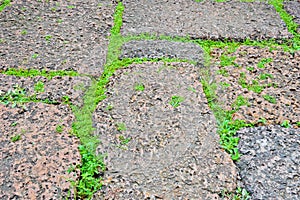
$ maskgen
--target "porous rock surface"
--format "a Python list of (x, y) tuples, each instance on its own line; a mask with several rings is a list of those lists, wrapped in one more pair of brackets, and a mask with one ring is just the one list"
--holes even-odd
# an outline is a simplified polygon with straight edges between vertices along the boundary
[(239, 149), (242, 155), (236, 166), (241, 170), (239, 172), (246, 189), (252, 194), (252, 199), (267, 199), (290, 200), (295, 200), (300, 198), (300, 156), (299, 152), (300, 146), (300, 129), (284, 128), (277, 125), (275, 126), (270, 126), (250, 128), (246, 128), (239, 131), (237, 135), (240, 139), (239, 145)]
[[(71, 124), (74, 119), (70, 109), (67, 105), (60, 105), (56, 106), (39, 103), (28, 103), (25, 110), (17, 107), (13, 108), (0, 104), (0, 170), (0, 199), (61, 199), (67, 197), (70, 186), (68, 179), (76, 180), (79, 174), (75, 172), (68, 174), (67, 170), (72, 166), (80, 164), (80, 156), (78, 150), (79, 141), (74, 136), (70, 136)], [(21, 135), (20, 140), (13, 142), (11, 138), (17, 135)], [(63, 126), (62, 132), (57, 132), (55, 128), (59, 125)]]
[[(90, 85), (92, 81), (89, 77), (77, 76), (78, 77), (62, 76), (64, 77), (58, 76), (54, 77), (50, 80), (44, 77), (31, 77), (33, 78), (25, 77), (10, 76), (8, 75), (0, 74), (0, 94), (3, 95), (9, 91), (14, 91), (16, 86), (25, 89), (26, 95), (27, 97), (35, 95), (37, 100), (49, 100), (52, 102), (61, 103), (65, 101), (66, 95), (69, 99), (69, 102), (79, 107), (83, 106), (83, 97), (85, 92)], [(44, 84), (44, 91), (35, 91), (35, 85), (40, 82)]]
[(284, 8), (288, 13), (289, 14), (295, 19), (293, 19), (298, 25), (298, 33), (300, 33), (300, 26), (299, 28), (300, 24), (300, 2), (299, 0), (297, 1), (285, 1), (284, 4)]
[(203, 60), (203, 51), (199, 45), (193, 44), (191, 43), (175, 42), (160, 40), (162, 41), (156, 40), (150, 40), (148, 41), (132, 41), (125, 43), (122, 47), (122, 51), (120, 59), (125, 58), (148, 58), (152, 59), (159, 58), (173, 58), (190, 60), (195, 61), (199, 61)]
[[(210, 199), (219, 199), (219, 194), (223, 189), (234, 190), (236, 186), (236, 169), (229, 155), (222, 150), (219, 145), (219, 138), (216, 132), (216, 121), (209, 108), (199, 80), (198, 67), (185, 63), (175, 63), (165, 65), (161, 62), (155, 63), (134, 64), (125, 69), (119, 70), (111, 79), (107, 89), (107, 98), (99, 104), (94, 114), (94, 125), (96, 129), (95, 133), (102, 140), (97, 152), (107, 155), (105, 161), (107, 168), (104, 177), (104, 186), (102, 191), (96, 194), (96, 198), (111, 199)], [(184, 100), (176, 109), (170, 105), (170, 99), (175, 95), (182, 96)], [(144, 90), (138, 92), (135, 88), (136, 84), (144, 84)], [(130, 141), (124, 142), (124, 139), (130, 139)], [(120, 128), (121, 124), (127, 127)]]
[(103, 1), (91, 0), (87, 1), (83, 0), (69, 1), (62, 0), (54, 1), (31, 1), (14, 1), (0, 13), (0, 40), (0, 70), (4, 70), (8, 68), (15, 68), (57, 70), (73, 70), (85, 74), (89, 74), (95, 76), (99, 76), (103, 70), (103, 67), (106, 61), (106, 54), (108, 42), (107, 37), (113, 24), (113, 16), (115, 4), (107, 0)]
[[(211, 68), (211, 72), (213, 79), (218, 85), (216, 92), (219, 100), (223, 105), (225, 110), (231, 110), (232, 106), (239, 96), (243, 96), (247, 100), (248, 106), (241, 106), (239, 110), (234, 114), (233, 119), (239, 119), (244, 120), (249, 123), (255, 123), (262, 118), (267, 119), (266, 124), (280, 124), (285, 120), (289, 120), (290, 123), (295, 124), (300, 121), (300, 62), (300, 51), (296, 51), (292, 53), (286, 52), (281, 49), (270, 50), (270, 48), (263, 48), (252, 46), (241, 46), (233, 53), (228, 54), (225, 50), (215, 49), (212, 53), (214, 63)], [(258, 93), (242, 87), (241, 80), (243, 79), (249, 85), (263, 86), (262, 92)], [(220, 63), (223, 56), (234, 58), (234, 64), (222, 67)], [(275, 98), (276, 102), (271, 103), (263, 97), (269, 95)], [(259, 63), (264, 59), (270, 59), (270, 62), (266, 62), (263, 68)], [(219, 70), (225, 70), (227, 74), (221, 74)], [(241, 73), (245, 73), (245, 78), (242, 77)], [(253, 84), (253, 81), (257, 81), (257, 84)], [(224, 83), (229, 85), (224, 87)]]
[(250, 3), (233, 1), (219, 3), (207, 1), (198, 3), (192, 0), (137, 0), (123, 0), (125, 10), (123, 16), (123, 25), (121, 31), (122, 35), (135, 35), (147, 33), (157, 35), (180, 36), (189, 36), (193, 38), (208, 39), (226, 39), (243, 40), (247, 38), (256, 39), (280, 39), (293, 37), (288, 31), (285, 24), (272, 6), (261, 2), (254, 2)]

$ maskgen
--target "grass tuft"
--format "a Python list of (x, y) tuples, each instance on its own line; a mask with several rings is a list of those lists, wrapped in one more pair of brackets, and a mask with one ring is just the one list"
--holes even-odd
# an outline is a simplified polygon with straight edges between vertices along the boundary
[(0, 12), (6, 8), (4, 7), (10, 6), (11, 1), (9, 0), (0, 0)]
[(64, 71), (66, 70), (51, 71), (41, 70), (41, 71), (34, 69), (20, 69), (11, 68), (1, 71), (0, 72), (0, 73), (8, 75), (12, 75), (22, 77), (29, 77), (42, 76), (48, 78), (49, 80), (56, 76), (79, 76), (79, 73), (78, 73), (74, 71)]

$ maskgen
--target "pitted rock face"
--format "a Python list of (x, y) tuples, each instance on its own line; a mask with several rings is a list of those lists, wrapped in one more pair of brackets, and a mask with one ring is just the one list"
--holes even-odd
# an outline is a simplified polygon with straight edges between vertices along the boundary
[(137, 35), (145, 33), (158, 35), (179, 36), (189, 36), (198, 39), (225, 39), (244, 40), (249, 37), (254, 40), (265, 39), (279, 39), (291, 38), (292, 36), (288, 31), (284, 23), (276, 12), (274, 8), (266, 3), (256, 2), (249, 3), (241, 2), (227, 2), (219, 3), (206, 1), (198, 3), (192, 0), (155, 0), (151, 1), (147, 0), (123, 0), (125, 8), (123, 19), (124, 19), (121, 31), (123, 35)]
[[(0, 74), (0, 93), (4, 94), (10, 91), (15, 91), (17, 86), (20, 89), (24, 89), (25, 95), (29, 97), (35, 95), (37, 100), (48, 100), (52, 102), (63, 103), (68, 97), (68, 101), (74, 105), (79, 106), (79, 107), (83, 106), (83, 98), (84, 94), (87, 89), (91, 84), (92, 80), (88, 77), (79, 76), (75, 77), (63, 76), (64, 77), (58, 76), (54, 77), (50, 80), (44, 77), (39, 76), (31, 78), (27, 77), (20, 77), (8, 75)], [(42, 91), (36, 91), (35, 87), (37, 83), (43, 84)]]
[(107, 37), (113, 24), (113, 16), (115, 4), (108, 0), (100, 1), (95, 0), (83, 1), (74, 1), (70, 2), (62, 0), (56, 1), (13, 1), (11, 6), (6, 7), (0, 14), (0, 39), (4, 40), (0, 45), (0, 70), (5, 70), (9, 68), (19, 68), (44, 70), (73, 70), (83, 74), (88, 74), (94, 76), (99, 76), (103, 70), (103, 67), (106, 61), (106, 57), (108, 42)]
[(119, 59), (126, 58), (148, 58), (152, 59), (159, 58), (171, 58), (184, 59), (199, 62), (203, 60), (203, 51), (200, 46), (192, 43), (174, 42), (161, 40), (155, 40), (153, 41), (132, 41), (125, 43), (122, 47), (122, 53)]
[[(218, 198), (218, 194), (224, 189), (234, 190), (236, 186), (236, 174), (235, 167), (229, 155), (219, 148), (219, 138), (216, 132), (216, 121), (211, 111), (210, 111), (199, 80), (198, 68), (192, 65), (180, 63), (163, 65), (160, 61), (159, 63), (147, 63), (139, 65), (133, 65), (128, 68), (118, 71), (115, 76), (111, 78), (107, 93), (108, 97), (99, 104), (94, 114), (94, 120), (97, 134), (102, 142), (98, 149), (100, 153), (106, 154), (107, 171), (104, 178), (108, 185), (104, 187), (102, 193), (98, 195), (108, 199), (126, 199), (130, 198), (141, 199), (148, 197), (159, 197), (165, 199), (179, 198), (206, 199)], [(176, 109), (170, 105), (172, 96), (182, 96), (183, 100)], [(135, 84), (144, 84), (144, 90), (138, 92), (135, 88)], [(124, 145), (124, 138), (130, 138), (129, 142)], [(127, 127), (120, 130), (120, 123)]]
[[(61, 105), (57, 106), (38, 103), (29, 103), (24, 105), (27, 109), (6, 107), (0, 104), (0, 156), (1, 160), (0, 165), (0, 199), (59, 199), (67, 197), (70, 186), (68, 179), (78, 180), (79, 172), (68, 174), (67, 170), (72, 166), (80, 164), (80, 155), (78, 149), (79, 141), (74, 137), (70, 136), (69, 132), (71, 128), (71, 124), (74, 118), (70, 110), (67, 105)], [(11, 138), (20, 134), (20, 140), (13, 142)], [(56, 131), (57, 125), (61, 125), (63, 129), (61, 133)]]
[(300, 193), (299, 185), (300, 185), (299, 175), (300, 171), (300, 157), (299, 153), (300, 145), (299, 143), (300, 139), (300, 129), (285, 128), (278, 126), (269, 126), (265, 127), (247, 128), (238, 131), (238, 135), (240, 138), (239, 149), (242, 155), (240, 161), (237, 163), (243, 183), (248, 191), (252, 193), (252, 199), (269, 199), (290, 200), (299, 199)]
[(292, 20), (298, 24), (298, 30), (297, 28), (299, 35), (300, 33), (300, 26), (299, 28), (300, 24), (300, 1), (285, 1), (284, 4), (284, 8), (294, 19)]
[[(288, 120), (293, 125), (300, 121), (300, 89), (300, 51), (296, 51), (292, 53), (286, 52), (282, 49), (278, 49), (270, 50), (270, 48), (264, 48), (248, 46), (240, 46), (234, 53), (226, 54), (226, 56), (233, 59), (233, 63), (228, 66), (222, 66), (221, 63), (226, 50), (216, 49), (211, 53), (213, 57), (211, 70), (213, 79), (218, 83), (218, 87), (216, 93), (220, 102), (224, 105), (224, 109), (231, 110), (232, 106), (240, 95), (246, 99), (248, 106), (242, 106), (234, 114), (233, 119), (237, 119), (244, 120), (248, 123), (257, 123), (261, 118), (265, 118), (267, 124), (281, 124), (284, 120)], [(274, 97), (274, 103), (265, 99), (266, 95)], [(242, 81), (249, 86), (252, 86), (252, 90), (244, 87)], [(255, 87), (261, 88), (261, 92), (254, 92)], [(221, 74), (219, 70), (223, 70), (228, 74)], [(264, 60), (269, 60), (262, 65)], [(226, 87), (224, 84), (228, 84)]]

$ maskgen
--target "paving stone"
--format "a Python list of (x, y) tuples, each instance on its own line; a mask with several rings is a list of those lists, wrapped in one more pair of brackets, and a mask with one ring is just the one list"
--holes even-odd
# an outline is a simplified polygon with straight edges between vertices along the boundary
[(110, 1), (101, 1), (93, 0), (87, 1), (77, 0), (72, 2), (61, 0), (57, 1), (51, 0), (47, 2), (43, 1), (13, 1), (11, 6), (4, 9), (0, 14), (0, 38), (2, 42), (0, 42), (0, 70), (11, 68), (15, 68), (55, 70), (74, 70), (80, 73), (89, 74), (95, 76), (99, 76), (103, 70), (103, 67), (106, 61), (106, 54), (108, 42), (107, 37), (113, 24), (113, 16), (115, 5)]
[(300, 35), (300, 27), (299, 29), (300, 25), (300, 1), (285, 1), (284, 4), (284, 8), (289, 14), (293, 16), (294, 20), (298, 25), (298, 29), (297, 30)]
[[(108, 156), (104, 159), (107, 167), (104, 177), (104, 185), (103, 190), (96, 194), (94, 198), (115, 199), (143, 199), (147, 198), (166, 199), (219, 199), (219, 193), (225, 188), (232, 192), (236, 186), (236, 169), (229, 155), (222, 150), (219, 145), (219, 138), (216, 132), (216, 120), (209, 108), (199, 80), (198, 67), (185, 63), (164, 64), (163, 62), (153, 63), (147, 62), (143, 64), (134, 64), (125, 69), (119, 70), (110, 80), (107, 90), (107, 98), (99, 103), (93, 117), (96, 135), (102, 140), (97, 151)], [(175, 108), (170, 105), (171, 98), (176, 95), (184, 98), (183, 102)], [(135, 90), (136, 85), (141, 83), (144, 87), (143, 91)], [(130, 138), (130, 142), (125, 140)]]
[(243, 183), (248, 191), (252, 193), (252, 199), (267, 199), (290, 200), (295, 200), (300, 198), (300, 166), (300, 156), (299, 152), (300, 146), (300, 129), (285, 128), (278, 126), (269, 126), (265, 127), (246, 128), (237, 132), (240, 138), (239, 149), (242, 155), (239, 162), (237, 163)]
[[(219, 85), (216, 91), (219, 100), (223, 105), (224, 109), (231, 110), (238, 96), (242, 96), (247, 100), (248, 106), (243, 105), (234, 115), (232, 119), (239, 119), (244, 120), (249, 123), (257, 123), (260, 119), (265, 118), (267, 124), (280, 124), (285, 120), (289, 120), (289, 122), (295, 126), (300, 120), (300, 94), (296, 91), (300, 91), (300, 51), (296, 51), (292, 53), (286, 52), (282, 49), (274, 49), (249, 46), (240, 46), (234, 53), (226, 54), (226, 50), (215, 49), (211, 55), (214, 57), (211, 69), (212, 79)], [(221, 59), (225, 60), (225, 56), (233, 58), (233, 63), (228, 66), (221, 66)], [(266, 95), (273, 96), (274, 102), (267, 100)], [(242, 81), (253, 89), (243, 88)], [(261, 92), (253, 92), (254, 88), (261, 88)], [(263, 66), (262, 61), (266, 61)]]
[(265, 3), (259, 2), (246, 3), (244, 2), (228, 2), (218, 3), (209, 1), (198, 3), (192, 0), (140, 0), (124, 0), (125, 11), (123, 17), (123, 25), (121, 31), (123, 35), (136, 35), (146, 33), (158, 35), (181, 36), (189, 36), (193, 38), (208, 39), (225, 39), (244, 40), (248, 38), (259, 40), (260, 39), (283, 39), (293, 37), (288, 31), (285, 24), (272, 6)]
[[(19, 77), (7, 75), (0, 74), (0, 95), (3, 95), (9, 91), (13, 91), (16, 90), (16, 86), (25, 89), (26, 96), (31, 96), (36, 95), (36, 100), (46, 100), (46, 99), (60, 103), (64, 102), (67, 99), (63, 98), (66, 96), (69, 98), (69, 102), (79, 107), (83, 106), (83, 97), (86, 91), (91, 84), (92, 80), (88, 77), (72, 77), (66, 76), (62, 77), (58, 76), (53, 78), (50, 80), (44, 77), (35, 77), (31, 78)], [(39, 92), (35, 91), (35, 85), (39, 82), (44, 84), (44, 91)]]
[[(76, 180), (79, 176), (78, 172), (67, 173), (70, 166), (80, 164), (80, 156), (78, 150), (79, 141), (74, 136), (70, 136), (71, 125), (74, 117), (71, 113), (71, 109), (66, 105), (60, 105), (56, 106), (39, 103), (27, 103), (26, 110), (17, 107), (13, 108), (0, 104), (0, 160), (0, 199), (62, 199), (67, 198), (71, 183), (66, 180), (71, 179)], [(21, 134), (20, 140), (12, 143), (11, 137)], [(59, 125), (63, 126), (63, 130), (58, 132), (55, 128)], [(74, 197), (72, 191), (70, 197)]]
[(125, 43), (122, 47), (122, 53), (119, 59), (126, 58), (136, 58), (134, 57), (143, 58), (161, 58), (163, 57), (168, 58), (172, 58), (185, 59), (194, 61), (198, 62), (203, 60), (203, 50), (198, 45), (190, 43), (177, 42), (165, 41), (163, 40), (159, 41), (155, 41), (149, 40), (151, 41), (132, 41)]

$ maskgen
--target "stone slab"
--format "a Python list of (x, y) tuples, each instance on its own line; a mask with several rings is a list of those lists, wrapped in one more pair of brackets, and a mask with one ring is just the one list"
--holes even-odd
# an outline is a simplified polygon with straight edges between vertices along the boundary
[[(233, 119), (237, 119), (244, 120), (249, 123), (256, 123), (262, 118), (266, 119), (266, 124), (280, 124), (285, 120), (289, 120), (289, 122), (295, 126), (300, 120), (300, 89), (300, 51), (296, 51), (292, 53), (286, 52), (282, 49), (274, 49), (249, 46), (240, 46), (234, 53), (226, 54), (226, 50), (216, 49), (211, 54), (213, 57), (211, 71), (212, 77), (212, 81), (214, 81), (219, 85), (216, 91), (219, 100), (226, 110), (230, 110), (239, 96), (243, 96), (247, 101), (248, 106), (241, 106), (239, 110), (234, 114)], [(255, 87), (261, 87), (262, 89), (260, 93), (242, 87), (241, 79), (248, 85)], [(233, 63), (228, 66), (223, 66), (220, 64), (225, 55), (233, 59)], [(271, 102), (266, 99), (266, 95), (272, 96), (276, 102)], [(270, 60), (261, 66), (262, 61)], [(244, 72), (244, 78), (241, 76)]]
[(148, 41), (132, 41), (125, 43), (122, 47), (122, 53), (119, 59), (126, 58), (162, 58), (162, 57), (167, 58), (172, 58), (185, 59), (194, 61), (199, 62), (203, 59), (203, 50), (198, 45), (190, 43), (176, 42), (160, 40), (159, 41), (155, 40), (155, 41), (150, 40)]
[(179, 36), (189, 36), (193, 38), (218, 40), (227, 38), (237, 40), (244, 40), (247, 38), (258, 40), (265, 39), (283, 39), (293, 37), (288, 31), (285, 24), (272, 6), (265, 3), (257, 2), (248, 3), (242, 2), (227, 2), (219, 3), (206, 1), (199, 3), (192, 0), (140, 0), (124, 0), (125, 11), (123, 17), (123, 25), (121, 31), (123, 35), (136, 35), (146, 33), (158, 35)]
[[(8, 91), (12, 91), (16, 90), (15, 86), (25, 89), (26, 93), (26, 96), (31, 96), (36, 95), (36, 100), (46, 100), (46, 99), (60, 103), (64, 102), (64, 98), (66, 95), (69, 99), (69, 102), (79, 107), (83, 106), (83, 97), (86, 91), (93, 81), (88, 77), (73, 77), (65, 76), (61, 77), (57, 76), (50, 80), (44, 77), (34, 77), (30, 78), (13, 76), (0, 74), (0, 96), (5, 95)], [(44, 91), (42, 92), (35, 91), (35, 85), (39, 82), (44, 84)]]
[(267, 199), (290, 200), (294, 200), (299, 199), (300, 195), (300, 175), (300, 156), (299, 152), (300, 146), (300, 129), (285, 128), (278, 126), (269, 126), (265, 127), (248, 128), (238, 131), (238, 138), (240, 136), (239, 149), (242, 155), (239, 162), (237, 164), (242, 181), (245, 187), (252, 195), (252, 199)]
[(13, 1), (11, 6), (5, 8), (0, 14), (0, 70), (11, 68), (15, 68), (57, 70), (73, 70), (81, 73), (95, 76), (99, 76), (103, 70), (103, 67), (106, 61), (106, 54), (108, 42), (107, 37), (113, 24), (113, 15), (115, 7), (111, 1), (100, 1), (95, 0), (87, 1), (72, 1), (72, 2), (60, 0), (56, 1)]
[[(147, 62), (143, 64), (133, 64), (126, 69), (118, 70), (110, 80), (107, 90), (107, 98), (100, 102), (93, 116), (94, 125), (96, 129), (95, 134), (99, 136), (101, 143), (96, 151), (107, 156), (104, 162), (108, 165), (104, 177), (104, 189), (95, 195), (95, 199), (143, 199), (147, 198), (168, 199), (219, 199), (219, 193), (224, 189), (231, 191), (235, 190), (236, 184), (236, 169), (229, 155), (222, 150), (219, 145), (219, 138), (216, 132), (216, 120), (210, 110), (199, 79), (198, 67), (185, 63), (164, 64), (163, 62), (153, 63)], [(177, 95), (183, 97), (183, 101), (176, 109), (170, 105), (171, 97)], [(144, 85), (144, 91), (135, 89), (138, 83)]]
[[(39, 103), (28, 103), (25, 110), (17, 107), (13, 108), (0, 104), (0, 160), (0, 199), (65, 199), (68, 195), (71, 183), (66, 180), (71, 179), (76, 180), (79, 176), (79, 172), (68, 174), (67, 170), (74, 165), (80, 164), (81, 158), (78, 150), (79, 140), (69, 134), (74, 117), (71, 113), (71, 109), (66, 105), (50, 105)], [(17, 141), (13, 142), (11, 138), (19, 134), (21, 138)], [(57, 132), (56, 128), (59, 124), (63, 127), (61, 131)], [(71, 191), (71, 198), (73, 198), (73, 192)]]

